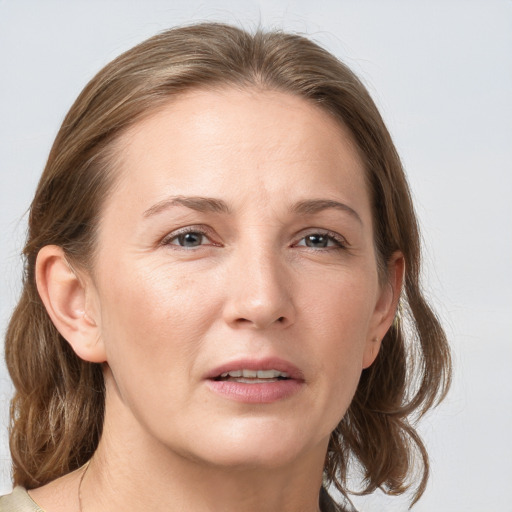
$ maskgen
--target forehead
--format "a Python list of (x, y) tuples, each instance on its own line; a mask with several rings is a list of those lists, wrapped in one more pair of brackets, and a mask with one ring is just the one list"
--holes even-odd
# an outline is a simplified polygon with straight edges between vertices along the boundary
[(366, 193), (364, 166), (348, 129), (321, 108), (304, 99), (288, 93), (267, 90), (226, 88), (218, 90), (193, 90), (174, 98), (155, 113), (134, 125), (121, 139), (119, 145), (120, 163), (119, 190), (133, 195), (131, 204), (146, 197), (149, 202), (169, 194), (242, 197), (249, 190), (262, 198), (274, 194), (300, 196), (315, 191), (323, 197), (335, 199), (338, 194)]

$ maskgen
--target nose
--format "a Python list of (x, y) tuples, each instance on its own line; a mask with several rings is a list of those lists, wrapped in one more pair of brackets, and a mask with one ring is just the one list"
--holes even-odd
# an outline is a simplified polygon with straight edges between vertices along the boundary
[(286, 265), (272, 248), (241, 251), (233, 257), (228, 276), (227, 295), (223, 315), (226, 322), (233, 328), (251, 328), (255, 329), (278, 328), (286, 328), (294, 323), (296, 314), (292, 290), (292, 281), (287, 270)]

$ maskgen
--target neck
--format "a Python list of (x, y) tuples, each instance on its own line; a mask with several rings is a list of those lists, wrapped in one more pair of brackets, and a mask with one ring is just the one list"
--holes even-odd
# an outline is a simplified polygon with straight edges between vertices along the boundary
[(137, 472), (130, 470), (130, 466), (124, 469), (114, 468), (107, 469), (94, 458), (91, 463), (81, 489), (82, 512), (108, 512), (121, 509), (128, 510), (151, 510), (157, 512), (166, 512), (170, 510), (193, 510), (197, 512), (238, 512), (242, 510), (249, 512), (264, 510), (270, 512), (318, 512), (320, 482), (311, 483), (311, 478), (297, 478), (287, 472), (271, 471), (266, 472), (227, 470), (208, 471), (203, 468), (186, 468), (186, 464), (181, 464), (182, 471), (174, 471), (168, 467), (164, 474), (143, 471), (140, 467)]
[(326, 444), (281, 465), (259, 465), (241, 464), (234, 466), (217, 465), (176, 452), (153, 439), (116, 399), (107, 399), (107, 414), (102, 438), (81, 485), (82, 512), (129, 510), (151, 510), (155, 512), (190, 510), (197, 512), (238, 512), (242, 510), (248, 512), (264, 510), (270, 512), (317, 512)]

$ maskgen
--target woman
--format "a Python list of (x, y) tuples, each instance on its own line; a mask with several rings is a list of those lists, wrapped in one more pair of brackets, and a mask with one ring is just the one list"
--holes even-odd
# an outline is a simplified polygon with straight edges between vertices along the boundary
[[(11, 446), (15, 491), (0, 500), (0, 510), (92, 511), (97, 510), (237, 510), (296, 511), (337, 510), (325, 489), (331, 483), (347, 498), (349, 473), (357, 463), (363, 469), (364, 493), (379, 488), (396, 495), (415, 485), (414, 501), (422, 495), (428, 475), (428, 456), (412, 422), (444, 396), (450, 380), (449, 352), (443, 331), (421, 293), (419, 236), (408, 187), (392, 141), (370, 96), (352, 72), (328, 53), (303, 37), (276, 32), (251, 34), (227, 25), (205, 24), (170, 30), (146, 41), (111, 62), (88, 84), (69, 112), (56, 139), (31, 207), (23, 294), (10, 323), (6, 339), (6, 359), (17, 392), (12, 403)], [(414, 452), (420, 454), (421, 472), (416, 482)]]

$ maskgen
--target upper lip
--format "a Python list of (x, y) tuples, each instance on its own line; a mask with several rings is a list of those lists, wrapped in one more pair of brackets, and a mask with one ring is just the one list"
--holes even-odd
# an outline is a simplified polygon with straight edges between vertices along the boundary
[(297, 367), (291, 363), (283, 359), (282, 358), (271, 358), (258, 359), (248, 358), (238, 359), (224, 363), (207, 372), (205, 379), (214, 379), (225, 373), (232, 371), (245, 369), (252, 370), (269, 370), (273, 369), (287, 374), (289, 378), (302, 381), (304, 380), (303, 372)]

